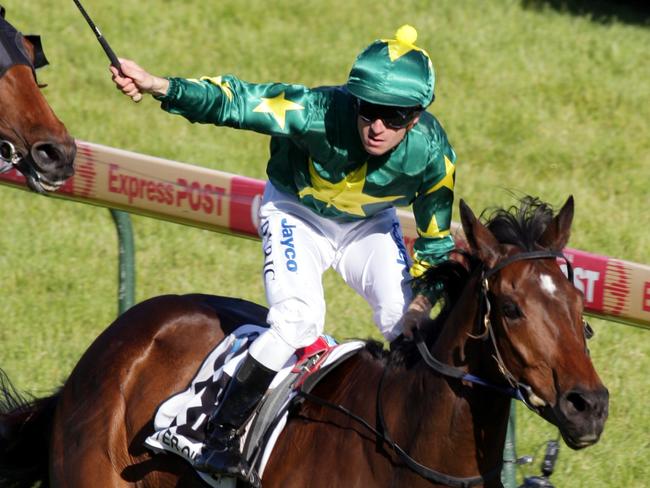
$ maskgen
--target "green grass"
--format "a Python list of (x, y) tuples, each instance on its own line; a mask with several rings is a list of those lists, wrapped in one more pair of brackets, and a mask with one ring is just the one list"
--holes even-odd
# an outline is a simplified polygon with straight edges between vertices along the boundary
[[(188, 76), (234, 73), (249, 81), (285, 81), (315, 85), (343, 83), (355, 55), (374, 38), (391, 36), (398, 26), (408, 21), (419, 29), (419, 44), (430, 51), (437, 74), (437, 100), (431, 108), (444, 125), (458, 154), (457, 195), (476, 209), (513, 203), (509, 192), (532, 193), (559, 206), (572, 193), (577, 200), (571, 247), (650, 264), (650, 218), (648, 193), (650, 179), (650, 73), (648, 28), (613, 20), (604, 24), (549, 8), (525, 9), (519, 1), (423, 1), (386, 2), (335, 0), (325, 2), (208, 0), (117, 2), (86, 0), (84, 4), (120, 56), (133, 58), (156, 74)], [(116, 237), (108, 211), (0, 187), (0, 249), (0, 311), (0, 363), (21, 389), (44, 394), (61, 383), (94, 337), (114, 318), (116, 311)], [(49, 102), (76, 138), (263, 179), (268, 140), (260, 135), (193, 125), (162, 113), (150, 98), (136, 106), (114, 90), (103, 53), (72, 2), (4, 0), (8, 18), (26, 33), (41, 33), (51, 65), (40, 74)], [(650, 422), (644, 402), (649, 397), (650, 337), (645, 330), (594, 319), (596, 336), (591, 345), (594, 361), (611, 393), (610, 418), (600, 444), (576, 454), (563, 445), (554, 480), (557, 487), (642, 487), (650, 477)], [(135, 216), (138, 300), (163, 293), (203, 292), (239, 296), (263, 303), (259, 243)], [(325, 278), (328, 308), (327, 331), (339, 337), (376, 335), (367, 306), (331, 272)], [(533, 414), (518, 409), (518, 452), (541, 455), (538, 446), (557, 432)]]

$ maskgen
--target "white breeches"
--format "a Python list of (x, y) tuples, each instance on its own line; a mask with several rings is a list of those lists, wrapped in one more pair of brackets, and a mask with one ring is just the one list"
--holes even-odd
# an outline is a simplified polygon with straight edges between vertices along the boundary
[(353, 222), (343, 222), (322, 217), (301, 204), (297, 198), (283, 193), (267, 183), (263, 201), (260, 210), (260, 234), (264, 253), (263, 276), (269, 310), (267, 320), (272, 330), (262, 335), (251, 347), (250, 354), (271, 369), (280, 369), (295, 349), (312, 344), (324, 330), (326, 308), (322, 283), (322, 273), (332, 266), (351, 287), (365, 299), (372, 308), (374, 321), (386, 339), (391, 340), (400, 335), (397, 324), (411, 298), (411, 291), (408, 283), (410, 259), (403, 242), (401, 228), (394, 209), (385, 210), (370, 218)]

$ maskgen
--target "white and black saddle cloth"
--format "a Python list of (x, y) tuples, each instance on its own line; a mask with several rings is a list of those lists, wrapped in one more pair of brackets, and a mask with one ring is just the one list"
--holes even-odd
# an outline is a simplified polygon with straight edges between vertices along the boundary
[[(243, 325), (228, 336), (206, 357), (188, 388), (164, 401), (155, 413), (154, 422), (154, 433), (145, 440), (145, 445), (155, 452), (170, 452), (180, 456), (192, 464), (194, 459), (199, 456), (206, 437), (205, 428), (210, 415), (217, 405), (228, 382), (234, 375), (239, 365), (246, 355), (249, 345), (267, 328), (257, 325)], [(326, 371), (355, 354), (366, 344), (362, 341), (354, 341), (337, 344), (330, 336), (321, 336), (313, 345), (297, 352), (276, 376), (252, 418), (248, 423), (242, 439), (242, 453), (261, 478), (275, 442), (286, 424), (289, 407), (305, 377), (319, 371)], [(198, 475), (211, 486), (222, 488), (235, 486), (234, 479), (218, 479), (208, 474), (197, 471)]]

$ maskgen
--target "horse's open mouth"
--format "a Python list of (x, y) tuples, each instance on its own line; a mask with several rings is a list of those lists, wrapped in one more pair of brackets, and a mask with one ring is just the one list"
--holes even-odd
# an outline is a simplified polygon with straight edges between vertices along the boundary
[(54, 192), (62, 186), (65, 180), (52, 181), (42, 173), (36, 169), (32, 161), (29, 161), (29, 157), (21, 159), (21, 160), (16, 167), (23, 175), (26, 179), (27, 185), (31, 190), (41, 194), (49, 192)]

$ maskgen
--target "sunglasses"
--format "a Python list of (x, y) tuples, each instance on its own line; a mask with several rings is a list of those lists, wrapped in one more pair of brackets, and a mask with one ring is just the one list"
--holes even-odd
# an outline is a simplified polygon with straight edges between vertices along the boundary
[(380, 118), (385, 126), (392, 129), (399, 129), (404, 128), (410, 124), (421, 111), (421, 107), (398, 107), (373, 104), (357, 98), (357, 112), (362, 121), (366, 123), (371, 123)]

